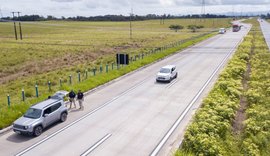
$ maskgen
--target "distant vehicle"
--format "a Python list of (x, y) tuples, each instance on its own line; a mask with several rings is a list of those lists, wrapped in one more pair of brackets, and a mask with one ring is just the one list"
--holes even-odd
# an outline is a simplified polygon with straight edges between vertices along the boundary
[(233, 24), (232, 29), (233, 27), (233, 32), (239, 32), (237, 31), (241, 30), (241, 25), (237, 24)]
[(42, 135), (43, 129), (54, 123), (59, 121), (63, 122), (66, 121), (68, 112), (67, 108), (65, 106), (63, 98), (69, 92), (63, 91), (65, 92), (61, 91), (53, 95), (53, 96), (46, 100), (36, 104), (30, 107), (24, 115), (18, 119), (13, 123), (13, 131), (19, 134), (26, 134), (36, 136)]
[(156, 81), (159, 82), (161, 81), (166, 82), (170, 82), (175, 78), (177, 78), (178, 72), (177, 74), (176, 67), (175, 65), (168, 65), (163, 67), (162, 67), (158, 73), (157, 73), (156, 77)]
[(225, 34), (226, 33), (226, 29), (224, 28), (220, 28), (219, 30), (219, 34)]

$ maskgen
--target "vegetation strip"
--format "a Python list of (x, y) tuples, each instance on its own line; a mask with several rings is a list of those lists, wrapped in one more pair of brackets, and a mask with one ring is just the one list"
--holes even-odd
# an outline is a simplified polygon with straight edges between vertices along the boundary
[(245, 123), (245, 129), (241, 143), (242, 147), (240, 152), (244, 155), (255, 155), (270, 156), (270, 55), (269, 50), (257, 21), (253, 21), (254, 28), (253, 30), (255, 35), (254, 38), (254, 54), (251, 60), (251, 71), (250, 80), (248, 83), (249, 87), (246, 94), (248, 102), (248, 108), (246, 111), (247, 118), (244, 123)]
[[(175, 156), (186, 155), (266, 155), (270, 155), (270, 97), (269, 99), (270, 91), (270, 54), (256, 19), (247, 21), (253, 23), (253, 28), (246, 37), (225, 69), (221, 74), (218, 80), (206, 99), (203, 100), (202, 107), (197, 112), (193, 121), (186, 131), (184, 140), (180, 148), (176, 153)], [(242, 109), (247, 111), (241, 112), (241, 114), (247, 116), (237, 122), (237, 126), (243, 124), (243, 127), (234, 131), (233, 126), (234, 120), (237, 120), (236, 115), (240, 107), (240, 98), (246, 99), (246, 107), (242, 105)]]

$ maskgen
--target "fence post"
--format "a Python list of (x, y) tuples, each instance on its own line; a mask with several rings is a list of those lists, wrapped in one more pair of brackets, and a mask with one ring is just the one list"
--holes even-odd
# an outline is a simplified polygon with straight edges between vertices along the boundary
[(94, 68), (93, 71), (93, 76), (97, 75), (96, 74), (96, 68)]
[(78, 72), (78, 82), (81, 82), (80, 72)]
[(51, 82), (49, 80), (48, 83), (49, 93), (51, 90)]
[(61, 88), (62, 86), (62, 79), (60, 77), (59, 82)]
[(39, 97), (38, 86), (36, 83), (35, 87), (36, 93), (36, 97)]
[(112, 63), (112, 70), (114, 70), (114, 63)]
[(106, 64), (106, 73), (108, 73), (108, 64)]
[(88, 77), (88, 69), (86, 69), (85, 72), (85, 79), (89, 78)]
[(100, 73), (102, 73), (103, 69), (102, 63), (100, 66)]
[(23, 88), (22, 90), (22, 100), (24, 103), (25, 99), (25, 92)]
[(69, 75), (69, 82), (71, 86), (72, 83), (72, 75)]
[(10, 99), (10, 95), (8, 94), (7, 96), (8, 106), (10, 109), (10, 102), (11, 104)]

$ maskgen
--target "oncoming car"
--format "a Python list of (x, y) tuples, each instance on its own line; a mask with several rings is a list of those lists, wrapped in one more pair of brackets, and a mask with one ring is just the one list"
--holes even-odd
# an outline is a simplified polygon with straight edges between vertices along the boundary
[(65, 106), (63, 98), (60, 94), (55, 94), (55, 95), (46, 100), (36, 104), (30, 107), (24, 115), (18, 119), (13, 123), (13, 131), (19, 134), (26, 134), (36, 136), (42, 135), (43, 129), (54, 123), (59, 121), (64, 122), (67, 118), (68, 111), (66, 107)]
[(177, 74), (176, 67), (175, 65), (168, 65), (163, 67), (162, 67), (158, 73), (157, 72), (156, 81), (159, 82), (161, 81), (166, 82), (170, 82), (175, 78), (177, 78), (178, 72)]
[(224, 28), (220, 28), (219, 30), (219, 34), (225, 34), (226, 33), (226, 29)]

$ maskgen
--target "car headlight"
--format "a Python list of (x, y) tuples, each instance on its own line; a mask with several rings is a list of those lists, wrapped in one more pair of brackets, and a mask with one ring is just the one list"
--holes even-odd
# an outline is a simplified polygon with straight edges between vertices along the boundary
[(25, 131), (26, 130), (30, 128), (30, 126), (24, 126)]

